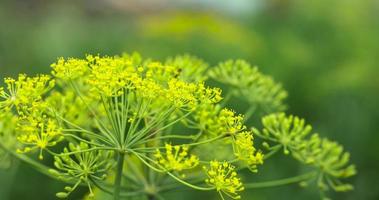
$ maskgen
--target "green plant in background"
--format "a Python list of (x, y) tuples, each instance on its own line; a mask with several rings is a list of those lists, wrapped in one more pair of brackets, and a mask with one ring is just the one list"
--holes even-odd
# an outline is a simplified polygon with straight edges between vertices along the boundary
[[(347, 178), (355, 174), (354, 166), (349, 164), (349, 156), (340, 145), (311, 133), (311, 128), (302, 119), (281, 113), (285, 108), (283, 101), (288, 94), (272, 78), (263, 74), (242, 60), (224, 62), (213, 68), (200, 59), (187, 55), (170, 58), (163, 62), (146, 59), (136, 54), (111, 57), (104, 57), (89, 55), (82, 59), (71, 58), (67, 59), (61, 58), (52, 65), (52, 76), (42, 74), (32, 78), (22, 74), (17, 79), (5, 78), (6, 87), (0, 89), (0, 108), (2, 112), (0, 120), (1, 151), (2, 163), (11, 164), (12, 157), (23, 161), (45, 174), (67, 184), (63, 191), (56, 194), (60, 198), (68, 198), (79, 187), (88, 187), (88, 198), (139, 199), (165, 199), (165, 193), (186, 187), (205, 192), (214, 191), (218, 193), (221, 199), (243, 199), (241, 192), (247, 189), (277, 186), (294, 183), (311, 184), (316, 183), (324, 199), (326, 190), (344, 191), (351, 190), (352, 186), (342, 182), (342, 178)], [(244, 182), (244, 171), (256, 174), (263, 163), (281, 150), (307, 167), (308, 172), (294, 177), (264, 182)], [(242, 99), (248, 106), (245, 114), (241, 115), (226, 107), (233, 98)], [(221, 89), (207, 86), (208, 80), (225, 84), (228, 88), (227, 96), (222, 98)], [(268, 115), (262, 118), (263, 129), (253, 128), (258, 126), (248, 120), (257, 113)], [(55, 160), (50, 166), (38, 161), (47, 157)], [(257, 148), (255, 137), (261, 138), (263, 148)]]

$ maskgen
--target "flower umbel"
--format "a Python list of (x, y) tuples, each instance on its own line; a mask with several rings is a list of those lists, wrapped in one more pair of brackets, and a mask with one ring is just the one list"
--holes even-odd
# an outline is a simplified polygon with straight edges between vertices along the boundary
[(235, 170), (235, 167), (230, 164), (227, 162), (211, 161), (210, 164), (210, 168), (204, 167), (208, 178), (204, 181), (209, 185), (214, 186), (221, 196), (223, 199), (223, 194), (227, 195), (228, 196), (233, 199), (239, 199), (242, 197), (237, 193), (244, 190), (242, 183)]
[(156, 150), (155, 156), (158, 163), (158, 164), (162, 165), (165, 170), (169, 171), (173, 170), (176, 171), (180, 171), (188, 169), (191, 169), (195, 167), (199, 164), (199, 160), (197, 156), (193, 155), (189, 155), (188, 151), (190, 147), (186, 146), (174, 145), (166, 144), (165, 147), (166, 152), (163, 155), (160, 150)]
[[(84, 58), (59, 58), (56, 63), (51, 65), (53, 78), (47, 75), (38, 75), (32, 78), (22, 74), (15, 79), (6, 77), (4, 87), (0, 87), (0, 167), (11, 164), (10, 156), (19, 159), (54, 179), (61, 181), (68, 185), (63, 192), (56, 193), (58, 198), (67, 198), (77, 187), (88, 186), (90, 198), (99, 193), (99, 198), (104, 198), (103, 193), (111, 195), (113, 200), (130, 199), (163, 199), (166, 192), (177, 190), (184, 186), (201, 191), (216, 190), (222, 199), (241, 199), (240, 193), (246, 188), (270, 187), (293, 183), (317, 181), (322, 193), (330, 187), (339, 192), (352, 189), (351, 185), (343, 183), (340, 179), (347, 178), (355, 174), (355, 167), (349, 164), (349, 154), (338, 144), (310, 133), (312, 128), (302, 119), (282, 113), (269, 115), (263, 118), (263, 129), (260, 133), (256, 128), (251, 131), (247, 128), (253, 126), (250, 116), (258, 117), (257, 113), (267, 113), (284, 109), (283, 101), (287, 93), (268, 76), (264, 75), (244, 61), (229, 61), (211, 69), (200, 59), (188, 55), (180, 56), (162, 62), (143, 58), (137, 53), (112, 56), (88, 55)], [(285, 179), (243, 184), (237, 172), (257, 172), (257, 167), (281, 149), (312, 171), (306, 174)], [(207, 86), (206, 80), (208, 76), (227, 86), (225, 98), (221, 97), (221, 89)], [(229, 108), (228, 101), (232, 97), (243, 101), (245, 105), (233, 107), (237, 110), (242, 108), (246, 109), (243, 115)], [(256, 148), (255, 139), (258, 135), (263, 141), (263, 146), (269, 151), (264, 155)], [(41, 162), (31, 154), (19, 154), (39, 151), (39, 159), (47, 157), (46, 161), (54, 159), (54, 165)], [(204, 166), (204, 170), (198, 167), (199, 163)]]
[(63, 153), (59, 155), (54, 157), (55, 160), (54, 165), (60, 171), (51, 170), (50, 172), (57, 176), (63, 180), (69, 180), (76, 181), (76, 184), (72, 187), (65, 187), (66, 192), (57, 193), (58, 198), (65, 198), (73, 191), (82, 183), (87, 184), (91, 196), (93, 196), (91, 181), (98, 181), (106, 179), (107, 174), (106, 172), (112, 167), (113, 163), (111, 159), (114, 153), (107, 151), (95, 150), (91, 151), (91, 147), (87, 144), (81, 143), (77, 145), (69, 143), (69, 147), (64, 149)]
[(255, 147), (253, 145), (253, 136), (251, 132), (244, 131), (236, 135), (235, 139), (234, 140), (234, 152), (237, 158), (247, 163), (249, 167), (250, 171), (257, 172), (257, 165), (259, 165), (263, 164), (263, 155), (260, 151), (256, 151)]
[(58, 125), (56, 121), (52, 119), (47, 117), (45, 114), (41, 116), (29, 116), (22, 120), (18, 126), (22, 133), (17, 138), (19, 142), (26, 146), (22, 149), (18, 149), (18, 153), (26, 153), (38, 149), (40, 150), (39, 159), (43, 159), (43, 154), (41, 153), (49, 147), (55, 146), (59, 141), (63, 140), (62, 132)]
[(35, 77), (28, 77), (24, 74), (20, 74), (17, 80), (10, 78), (5, 78), (6, 90), (4, 88), (0, 88), (0, 109), (10, 110), (14, 106), (20, 114), (24, 114), (27, 109), (42, 100), (42, 95), (54, 87), (55, 81), (51, 79), (48, 75), (39, 75)]

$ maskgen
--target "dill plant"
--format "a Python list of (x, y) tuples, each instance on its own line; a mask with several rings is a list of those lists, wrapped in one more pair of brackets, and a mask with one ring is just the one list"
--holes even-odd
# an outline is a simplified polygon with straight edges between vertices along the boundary
[[(38, 75), (32, 78), (22, 74), (16, 79), (5, 78), (5, 88), (0, 88), (0, 130), (2, 167), (9, 167), (14, 159), (21, 160), (42, 173), (67, 184), (68, 185), (55, 195), (59, 198), (68, 198), (79, 187), (88, 187), (88, 198), (105, 199), (98, 196), (105, 193), (113, 199), (164, 199), (165, 192), (182, 189), (186, 187), (205, 192), (215, 191), (223, 199), (243, 199), (242, 190), (278, 186), (287, 184), (300, 183), (318, 186), (322, 198), (326, 198), (325, 192), (332, 189), (338, 192), (351, 190), (352, 186), (341, 181), (356, 174), (354, 165), (349, 164), (349, 154), (337, 143), (321, 137), (313, 132), (311, 126), (306, 124), (304, 119), (283, 113), (286, 107), (283, 102), (287, 95), (286, 91), (270, 77), (261, 73), (257, 67), (253, 67), (243, 60), (227, 61), (211, 68), (203, 60), (187, 55), (174, 57), (162, 62), (142, 58), (138, 53), (111, 57), (94, 55), (87, 55), (84, 59), (70, 58), (60, 58), (51, 66), (52, 70), (51, 75)], [(251, 173), (257, 173), (264, 163), (280, 152), (307, 167), (307, 173), (288, 178), (264, 182), (245, 182), (240, 172), (245, 170)], [(245, 103), (248, 107), (243, 115), (227, 108), (236, 99)], [(221, 94), (221, 89), (207, 86), (208, 80), (224, 85), (227, 91), (224, 99)], [(262, 116), (262, 125), (254, 124), (249, 119), (253, 116)], [(54, 163), (40, 162), (46, 157), (53, 157)], [(256, 144), (255, 138), (259, 138), (260, 149)]]

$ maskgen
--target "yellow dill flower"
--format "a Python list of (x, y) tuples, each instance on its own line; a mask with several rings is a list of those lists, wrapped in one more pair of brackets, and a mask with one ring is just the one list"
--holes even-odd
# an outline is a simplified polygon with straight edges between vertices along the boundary
[(349, 153), (344, 151), (342, 146), (337, 143), (321, 137), (317, 133), (310, 134), (312, 130), (311, 126), (306, 124), (304, 119), (291, 115), (287, 116), (283, 113), (276, 114), (271, 114), (263, 118), (262, 122), (264, 126), (262, 133), (256, 129), (253, 129), (254, 133), (260, 137), (277, 143), (284, 148), (284, 154), (290, 154), (303, 164), (311, 166), (320, 172), (317, 182), (318, 185), (321, 190), (325, 191), (331, 188), (337, 191), (345, 191), (353, 189), (352, 185), (344, 183), (340, 179), (351, 177), (356, 174), (355, 166), (349, 163)]
[(64, 80), (73, 79), (80, 77), (82, 77), (88, 70), (88, 61), (92, 61), (93, 56), (88, 56), (86, 60), (81, 59), (69, 58), (66, 60), (63, 58), (58, 58), (57, 62), (52, 64), (51, 66), (53, 69), (52, 74), (55, 76)]
[(206, 87), (204, 83), (202, 82), (201, 82), (197, 84), (197, 91), (196, 95), (199, 100), (200, 98), (200, 101), (202, 104), (207, 103), (214, 104), (219, 103), (222, 99), (221, 94), (222, 90), (218, 88), (214, 88)]
[(39, 75), (35, 77), (28, 77), (24, 74), (20, 74), (17, 80), (10, 78), (5, 78), (6, 90), (4, 88), (0, 89), (0, 108), (7, 109), (11, 109), (14, 105), (20, 113), (20, 109), (28, 108), (31, 104), (42, 100), (42, 95), (48, 91), (54, 86), (55, 82), (47, 75)]
[(130, 83), (128, 82), (134, 73), (137, 73), (135, 68), (130, 60), (117, 57), (94, 57), (93, 59), (94, 61), (90, 63), (90, 71), (87, 82), (92, 87), (92, 91), (97, 93), (101, 95), (110, 96), (118, 96), (123, 93), (122, 89), (126, 87)]
[(143, 98), (150, 99), (162, 98), (164, 94), (164, 88), (160, 85), (154, 81), (149, 79), (134, 79), (132, 80), (134, 87), (135, 85), (136, 94), (137, 92), (138, 96)]
[(50, 170), (50, 173), (54, 175), (63, 180), (67, 180), (71, 182), (76, 183), (73, 187), (65, 187), (65, 192), (60, 192), (56, 194), (57, 197), (66, 199), (81, 183), (87, 184), (89, 191), (89, 196), (93, 197), (94, 195), (92, 189), (92, 180), (104, 180), (107, 176), (107, 174), (114, 164), (112, 159), (114, 155), (112, 151), (100, 151), (102, 150), (88, 151), (92, 147), (85, 143), (81, 143), (77, 144), (69, 143), (68, 149), (67, 146), (60, 155), (54, 157), (54, 165), (59, 171), (54, 170)]
[(304, 141), (304, 145), (297, 151), (293, 153), (294, 157), (305, 164), (313, 166), (317, 168), (322, 172), (318, 180), (318, 186), (323, 190), (328, 190), (330, 187), (336, 191), (342, 192), (352, 190), (353, 186), (347, 183), (343, 183), (340, 179), (348, 178), (356, 174), (356, 170), (354, 165), (349, 164), (350, 154), (344, 151), (343, 147), (339, 144), (333, 141), (331, 141), (325, 138), (320, 138), (319, 134), (313, 134), (309, 140)]
[(302, 119), (296, 116), (290, 115), (288, 116), (284, 113), (275, 113), (266, 116), (262, 118), (262, 123), (264, 127), (261, 133), (258, 129), (253, 128), (254, 134), (262, 136), (260, 137), (268, 138), (272, 141), (276, 142), (283, 145), (284, 151), (285, 154), (289, 154), (291, 151), (295, 151), (303, 146), (304, 144), (303, 142), (307, 136), (311, 133), (312, 129), (310, 125), (306, 124), (304, 119)]
[(205, 103), (206, 104), (201, 104), (197, 106), (197, 109), (195, 113), (195, 119), (198, 124), (199, 128), (200, 129), (213, 136), (217, 136), (223, 134), (234, 135), (246, 129), (246, 127), (243, 123), (243, 115), (238, 115), (233, 111), (227, 108), (221, 109), (218, 105), (214, 105)]
[(145, 77), (148, 78), (152, 78), (155, 80), (162, 82), (166, 82), (171, 78), (176, 77), (178, 74), (178, 68), (174, 66), (166, 65), (163, 64), (159, 62), (150, 62), (146, 64), (146, 68)]
[(172, 58), (168, 58), (165, 63), (165, 65), (170, 66), (175, 66), (176, 69), (177, 67), (178, 79), (190, 82), (196, 82), (203, 81), (206, 79), (205, 72), (209, 65), (202, 60), (194, 56), (188, 55), (182, 55), (180, 56), (176, 56)]
[(0, 99), (3, 99), (3, 101), (0, 101), (0, 109), (7, 108), (12, 104), (10, 99), (7, 93), (5, 92), (3, 87), (0, 87)]
[(173, 146), (169, 144), (166, 144), (165, 147), (166, 152), (163, 154), (158, 150), (156, 151), (155, 156), (157, 161), (165, 170), (169, 171), (173, 170), (176, 171), (180, 171), (188, 169), (191, 169), (195, 167), (199, 164), (199, 160), (197, 156), (193, 155), (189, 155), (188, 150), (189, 150), (188, 146), (181, 146), (177, 145)]
[(204, 169), (206, 172), (208, 178), (204, 181), (209, 185), (212, 186), (216, 187), (215, 188), (219, 193), (221, 195), (225, 194), (233, 199), (239, 199), (242, 197), (237, 193), (244, 190), (242, 183), (235, 170), (235, 167), (228, 163), (227, 162), (211, 161), (210, 164), (210, 168), (204, 167)]
[(189, 105), (187, 104), (193, 105), (195, 104), (197, 100), (195, 96), (194, 96), (197, 90), (198, 89), (196, 84), (192, 83), (188, 83), (181, 81), (177, 79), (171, 79), (168, 83), (167, 95), (166, 97), (169, 101), (173, 102), (175, 106), (181, 107), (184, 105)]
[(42, 151), (50, 147), (54, 146), (63, 139), (62, 133), (60, 128), (55, 120), (48, 118), (45, 114), (41, 117), (36, 117), (31, 115), (26, 117), (22, 118), (18, 125), (18, 129), (22, 132), (17, 138), (19, 142), (26, 146), (22, 149), (18, 149), (18, 153), (26, 153), (38, 149), (40, 150), (39, 155), (39, 159), (43, 159)]
[(218, 117), (217, 122), (221, 127), (224, 127), (226, 133), (233, 134), (234, 134), (246, 128), (245, 127), (243, 124), (243, 119), (242, 115), (237, 115), (231, 110), (226, 108), (221, 110)]
[(263, 164), (263, 154), (255, 149), (253, 145), (253, 136), (251, 132), (247, 132), (245, 131), (236, 135), (233, 145), (234, 149), (234, 153), (237, 157), (239, 159), (247, 163), (251, 171), (255, 172), (258, 170), (256, 169), (258, 164)]
[(221, 63), (217, 66), (208, 71), (209, 76), (218, 82), (226, 84), (234, 93), (234, 95), (238, 95), (239, 98), (245, 99), (248, 103), (252, 105), (256, 105), (264, 107), (263, 111), (266, 113), (281, 111), (287, 107), (283, 103), (287, 96), (287, 92), (282, 88), (281, 84), (276, 83), (271, 77), (263, 74), (259, 71), (257, 67), (253, 67), (247, 62), (243, 60), (230, 60)]

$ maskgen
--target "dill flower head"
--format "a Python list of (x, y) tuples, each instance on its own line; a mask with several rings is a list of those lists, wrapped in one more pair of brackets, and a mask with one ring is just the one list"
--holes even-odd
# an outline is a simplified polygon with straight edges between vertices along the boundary
[(240, 179), (235, 171), (235, 167), (228, 163), (227, 162), (211, 161), (210, 164), (209, 168), (205, 167), (203, 168), (206, 172), (208, 178), (204, 181), (209, 185), (214, 186), (221, 196), (224, 194), (232, 198), (233, 199), (239, 199), (242, 197), (237, 193), (244, 190), (244, 188)]
[(165, 144), (165, 152), (163, 155), (160, 150), (156, 150), (155, 157), (157, 161), (158, 164), (162, 166), (165, 170), (170, 171), (172, 170), (177, 171), (181, 171), (187, 169), (191, 169), (195, 167), (199, 164), (199, 160), (197, 156), (188, 154), (188, 150), (189, 150), (188, 146), (184, 146), (176, 145), (173, 146), (169, 144)]
[(221, 109), (219, 105), (214, 105), (205, 103), (198, 106), (194, 117), (197, 123), (198, 122), (197, 126), (208, 136), (229, 135), (234, 135), (246, 129), (246, 127), (243, 123), (243, 115), (238, 115), (233, 111), (227, 108)]
[(262, 133), (256, 129), (253, 129), (254, 133), (260, 135), (265, 138), (267, 138), (280, 144), (283, 146), (285, 154), (289, 154), (291, 151), (295, 151), (300, 148), (304, 145), (303, 140), (312, 132), (312, 127), (306, 124), (304, 119), (298, 118), (300, 117), (290, 115), (288, 116), (284, 113), (275, 113), (266, 116), (262, 118), (262, 123), (264, 127)]
[(263, 155), (260, 151), (256, 151), (255, 147), (253, 145), (253, 136), (251, 132), (244, 131), (236, 135), (233, 143), (234, 151), (235, 156), (242, 161), (243, 161), (248, 164), (250, 170), (254, 172), (257, 172), (257, 165), (263, 164)]
[(81, 143), (76, 145), (72, 143), (69, 143), (69, 147), (64, 149), (60, 155), (54, 157), (54, 165), (59, 171), (54, 170), (50, 170), (50, 173), (56, 176), (60, 179), (73, 182), (76, 184), (72, 187), (66, 187), (64, 192), (57, 193), (57, 197), (61, 198), (65, 198), (73, 191), (82, 183), (87, 184), (91, 196), (93, 196), (91, 181), (97, 180), (95, 181), (103, 180), (107, 177), (107, 173), (109, 169), (113, 166), (113, 159), (112, 161), (113, 153), (110, 151), (107, 152), (99, 150), (95, 150), (91, 151), (91, 147), (85, 143)]
[(283, 113), (276, 114), (272, 114), (262, 118), (262, 123), (264, 127), (262, 132), (254, 129), (255, 134), (269, 141), (277, 143), (282, 147), (284, 147), (284, 154), (290, 154), (302, 164), (312, 167), (318, 172), (317, 184), (322, 191), (325, 191), (331, 188), (336, 191), (347, 191), (353, 189), (352, 185), (348, 184), (342, 182), (342, 179), (350, 177), (356, 174), (355, 166), (349, 163), (350, 154), (344, 151), (343, 147), (337, 143), (321, 137), (316, 133), (311, 133), (312, 127), (306, 124), (304, 119), (302, 119), (296, 116), (287, 116)]
[(58, 58), (57, 62), (52, 64), (51, 66), (53, 70), (52, 73), (55, 76), (59, 78), (68, 80), (71, 79), (75, 79), (83, 76), (88, 70), (88, 60), (90, 60), (94, 56), (90, 56), (85, 60), (73, 58), (64, 59), (63, 57), (59, 58)]
[(172, 57), (173, 58), (168, 58), (165, 63), (166, 66), (173, 66), (178, 69), (177, 72), (179, 79), (189, 82), (198, 82), (203, 81), (207, 79), (205, 72), (209, 65), (202, 60), (194, 56), (189, 55), (185, 54), (187, 55), (183, 55)]
[(219, 124), (219, 126), (224, 128), (225, 133), (231, 134), (231, 135), (235, 134), (240, 131), (246, 128), (243, 124), (243, 119), (242, 115), (237, 115), (231, 110), (226, 108), (221, 110), (217, 119), (217, 122), (215, 123)]
[(211, 69), (209, 72), (210, 77), (217, 81), (222, 83), (228, 86), (231, 90), (233, 95), (240, 97), (246, 101), (253, 106), (260, 106), (262, 111), (266, 113), (276, 112), (284, 110), (286, 108), (283, 102), (287, 96), (287, 92), (283, 89), (281, 85), (277, 83), (269, 76), (263, 74), (259, 71), (257, 67), (253, 67), (247, 62), (243, 60), (230, 60), (220, 63), (219, 65)]
[(179, 73), (179, 68), (175, 66), (171, 65), (166, 65), (160, 62), (152, 61), (146, 63), (145, 66), (146, 67), (140, 67), (138, 71), (143, 72), (144, 77), (147, 78), (152, 78), (160, 82), (166, 82), (170, 79), (174, 77), (177, 77)]
[(43, 154), (41, 153), (49, 147), (55, 146), (59, 141), (63, 140), (62, 132), (56, 121), (56, 120), (47, 117), (46, 115), (42, 114), (42, 116), (28, 116), (19, 121), (18, 128), (21, 132), (17, 138), (20, 143), (24, 144), (23, 148), (18, 150), (19, 153), (26, 153), (34, 150), (39, 148), (39, 159), (43, 159)]
[(134, 76), (136, 70), (131, 61), (127, 59), (123, 59), (119, 57), (101, 57), (96, 56), (89, 64), (90, 71), (87, 80), (88, 84), (92, 86), (91, 90), (102, 95), (109, 96), (118, 96), (122, 94), (122, 88), (126, 87), (130, 82), (134, 80)]
[(198, 88), (196, 84), (192, 83), (188, 83), (181, 81), (177, 79), (171, 79), (168, 83), (167, 96), (166, 98), (170, 101), (172, 101), (176, 106), (181, 107), (187, 104), (194, 105), (197, 101), (195, 94)]
[[(174, 57), (162, 62), (142, 58), (138, 53), (111, 56), (88, 55), (84, 58), (58, 58), (57, 62), (51, 65), (53, 78), (47, 75), (28, 77), (22, 73), (17, 79), (5, 78), (5, 87), (0, 87), (0, 158), (12, 155), (36, 167), (44, 173), (49, 172), (57, 179), (71, 185), (56, 195), (60, 198), (67, 198), (78, 186), (87, 185), (89, 190), (89, 196), (93, 196), (93, 185), (105, 193), (113, 194), (115, 199), (133, 198), (142, 195), (149, 197), (160, 197), (159, 193), (178, 188), (174, 184), (162, 185), (168, 183), (165, 178), (169, 177), (181, 184), (202, 191), (216, 190), (224, 198), (240, 199), (244, 187), (232, 163), (237, 162), (239, 166), (238, 170), (249, 169), (256, 173), (257, 166), (280, 149), (314, 170), (305, 178), (313, 179), (317, 176), (318, 185), (324, 189), (331, 187), (339, 192), (353, 188), (349, 185), (342, 183), (340, 179), (349, 177), (355, 174), (354, 166), (348, 164), (349, 156), (339, 144), (319, 137), (315, 133), (309, 138), (311, 127), (302, 119), (282, 113), (271, 114), (263, 118), (263, 130), (248, 131), (244, 124), (259, 106), (261, 114), (284, 109), (283, 101), (287, 93), (269, 77), (264, 75), (244, 61), (228, 61), (208, 71), (208, 65), (198, 58), (186, 55)], [(225, 107), (229, 98), (234, 96), (243, 98), (250, 106), (243, 116)], [(54, 169), (25, 155), (19, 155), (15, 153), (39, 152), (40, 159), (47, 155), (54, 157)], [(253, 146), (255, 135), (270, 143), (278, 143), (273, 147), (266, 146), (269, 151), (265, 156)], [(205, 86), (208, 76), (230, 87), (224, 100), (221, 95), (221, 89)], [(263, 183), (244, 184), (246, 188), (276, 184), (281, 184), (287, 181), (272, 181)], [(205, 173), (197, 173), (199, 162), (211, 164), (204, 167)], [(189, 177), (184, 177), (183, 171), (191, 172)], [(66, 149), (57, 143), (68, 144)], [(172, 146), (170, 142), (183, 142)], [(219, 162), (214, 159), (231, 161)], [(196, 180), (206, 180), (201, 184)], [(108, 174), (114, 175), (107, 179)]]
[(14, 106), (15, 106), (18, 112), (24, 111), (35, 103), (41, 101), (42, 95), (54, 87), (55, 81), (51, 79), (48, 75), (39, 75), (35, 77), (28, 77), (24, 74), (20, 74), (17, 80), (10, 78), (5, 78), (6, 90), (3, 88), (0, 89), (0, 109), (4, 109), (9, 110)]
[(304, 141), (305, 145), (298, 151), (294, 153), (294, 157), (305, 164), (310, 165), (316, 168), (321, 171), (318, 181), (318, 186), (323, 190), (328, 190), (330, 186), (333, 190), (342, 192), (345, 191), (352, 190), (353, 186), (349, 184), (344, 183), (339, 179), (344, 179), (352, 176), (356, 174), (356, 170), (354, 165), (350, 164), (349, 165), (350, 155), (348, 152), (344, 152), (343, 147), (337, 143), (329, 140), (325, 138), (320, 138), (319, 134), (313, 134), (309, 140)]

